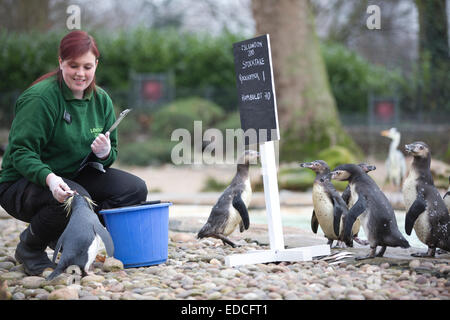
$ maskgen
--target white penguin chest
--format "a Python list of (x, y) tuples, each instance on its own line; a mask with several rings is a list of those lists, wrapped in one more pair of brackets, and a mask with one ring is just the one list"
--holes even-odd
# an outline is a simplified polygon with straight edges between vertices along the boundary
[[(408, 211), (416, 199), (417, 197), (417, 180), (418, 176), (416, 170), (411, 170), (405, 181), (402, 189), (405, 203), (406, 211)], [(430, 233), (431, 227), (429, 222), (429, 218), (426, 209), (416, 220), (413, 227), (419, 240), (426, 244), (428, 238)]]
[(334, 232), (333, 226), (334, 216), (334, 208), (333, 204), (330, 199), (326, 193), (325, 189), (320, 183), (315, 183), (313, 186), (313, 191), (312, 195), (315, 214), (320, 226), (326, 237), (330, 238), (337, 239), (337, 237)]
[(416, 234), (420, 241), (426, 244), (430, 234), (431, 228), (429, 221), (429, 217), (426, 211), (423, 212), (425, 213), (420, 214), (416, 221), (415, 220), (414, 227), (413, 227)]
[(406, 209), (408, 210), (417, 197), (417, 192), (416, 188), (417, 180), (418, 176), (415, 170), (411, 170), (404, 182), (402, 190)]
[[(239, 224), (241, 223), (242, 219), (240, 214), (233, 206), (231, 200), (229, 210), (229, 217), (227, 223), (227, 225), (224, 231), (224, 235), (228, 235), (232, 233)], [(241, 194), (241, 198), (247, 209), (249, 205), (251, 200), (252, 195), (252, 191), (250, 181), (248, 178), (245, 182), (245, 186), (243, 191)]]
[(100, 246), (101, 240), (100, 236), (96, 234), (94, 239), (92, 243), (88, 249), (88, 260), (84, 268), (86, 273), (88, 272), (88, 270), (92, 264), (94, 262), (98, 252)]
[[(444, 202), (450, 214), (450, 195), (448, 195), (444, 198)], [(450, 186), (447, 191), (448, 192), (450, 192)]]
[[(360, 228), (362, 222), (363, 229), (367, 236), (367, 234), (368, 234), (366, 230), (367, 230), (367, 219), (363, 219), (367, 216), (365, 215), (366, 211), (356, 219), (353, 225), (352, 230), (352, 234), (357, 234)], [(356, 192), (354, 184), (350, 184), (350, 195), (348, 205), (348, 206), (349, 211), (358, 200), (359, 196)], [(342, 226), (341, 229), (342, 231)]]

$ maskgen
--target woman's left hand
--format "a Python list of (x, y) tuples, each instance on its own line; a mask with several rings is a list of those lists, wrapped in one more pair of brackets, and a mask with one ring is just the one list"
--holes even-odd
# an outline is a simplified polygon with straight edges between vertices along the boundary
[(111, 148), (110, 133), (109, 131), (104, 134), (99, 134), (96, 139), (95, 139), (91, 145), (91, 148), (94, 154), (100, 159), (106, 159), (109, 155)]

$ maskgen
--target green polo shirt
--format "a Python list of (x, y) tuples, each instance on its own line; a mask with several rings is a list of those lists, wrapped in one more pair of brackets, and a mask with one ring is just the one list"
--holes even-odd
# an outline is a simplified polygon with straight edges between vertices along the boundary
[[(47, 175), (52, 172), (59, 176), (70, 179), (75, 176), (81, 162), (91, 151), (91, 144), (99, 133), (105, 133), (115, 121), (115, 113), (111, 99), (104, 90), (97, 86), (95, 91), (85, 95), (81, 100), (75, 99), (72, 92), (62, 80), (62, 88), (54, 75), (40, 82), (25, 90), (18, 99), (15, 105), (15, 115), (9, 135), (8, 145), (3, 158), (0, 174), (0, 183), (17, 180), (24, 177), (34, 183), (44, 186)], [(110, 134), (111, 146), (111, 152), (107, 159), (98, 161), (106, 167), (110, 166), (117, 157), (117, 129)]]

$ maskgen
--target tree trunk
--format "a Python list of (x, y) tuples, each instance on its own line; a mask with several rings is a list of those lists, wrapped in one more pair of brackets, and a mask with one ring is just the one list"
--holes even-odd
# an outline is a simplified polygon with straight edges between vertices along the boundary
[(252, 0), (252, 10), (256, 25), (257, 36), (268, 33), (270, 37), (279, 122), (281, 134), (280, 142), (282, 159), (286, 161), (296, 161), (315, 156), (322, 149), (335, 145), (341, 145), (349, 148), (355, 152), (360, 151), (351, 138), (347, 135), (342, 126), (338, 116), (336, 104), (331, 92), (328, 78), (315, 30), (314, 21), (308, 0)]

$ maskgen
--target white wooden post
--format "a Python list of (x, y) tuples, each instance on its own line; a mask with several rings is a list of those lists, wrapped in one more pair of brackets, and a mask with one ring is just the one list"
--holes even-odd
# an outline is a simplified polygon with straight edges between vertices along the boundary
[(275, 160), (275, 156), (274, 141), (268, 141), (260, 144), (260, 155), (264, 187), (264, 191), (266, 203), (266, 208), (270, 246), (271, 250), (284, 250), (284, 240), (281, 219), (278, 184), (277, 179), (277, 170)]

